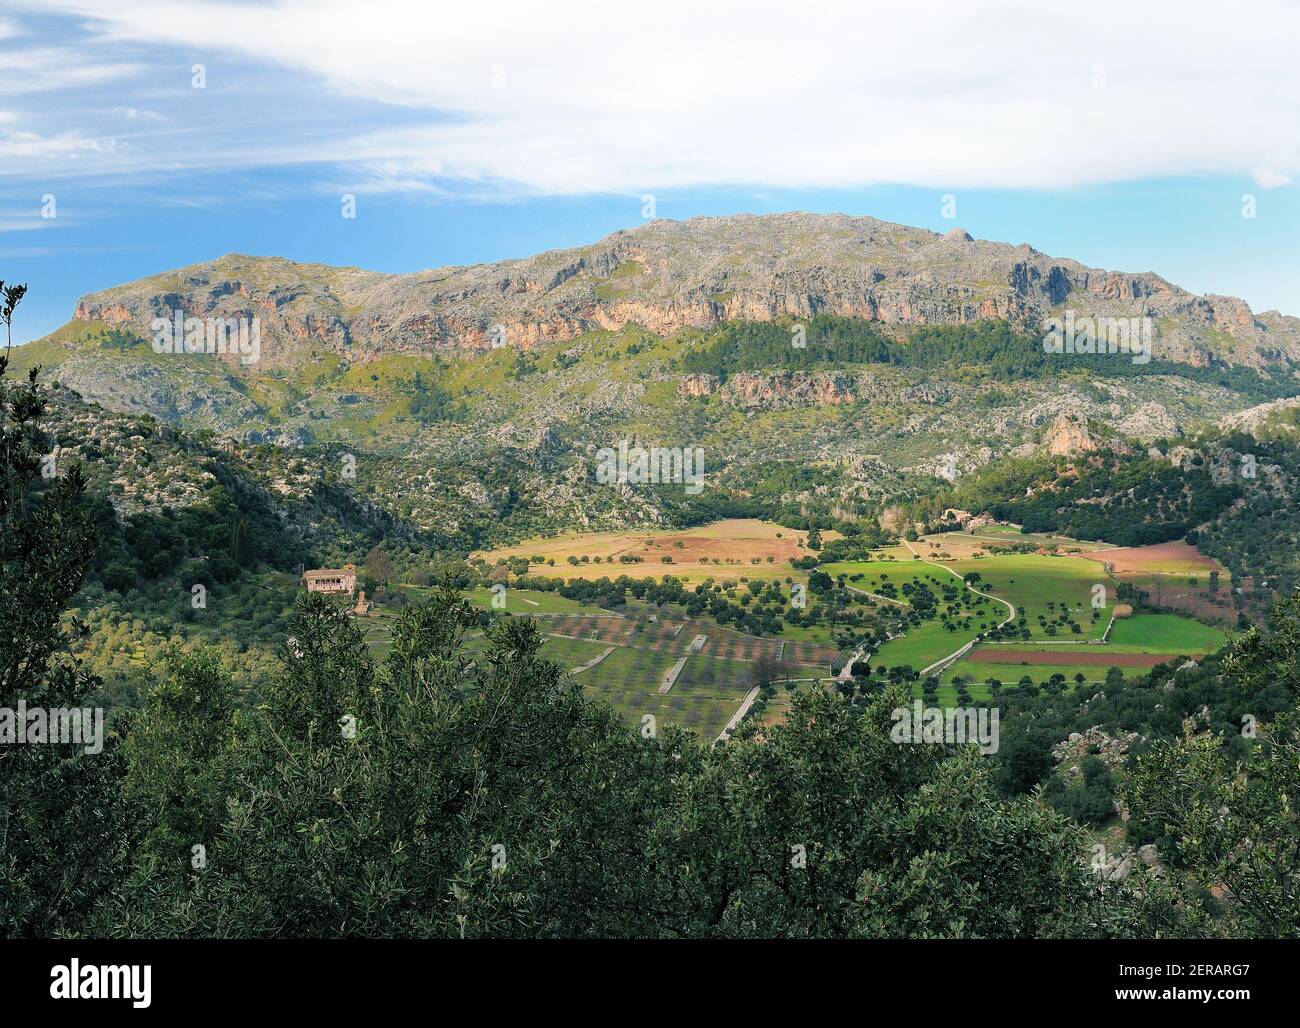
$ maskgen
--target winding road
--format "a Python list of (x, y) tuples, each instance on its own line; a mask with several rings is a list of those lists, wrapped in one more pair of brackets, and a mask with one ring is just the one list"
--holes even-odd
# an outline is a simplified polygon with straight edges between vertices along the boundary
[[(1000, 628), (1014, 619), (1016, 615), (1016, 607), (1008, 601), (976, 589), (964, 580), (962, 575), (941, 563), (930, 560), (921, 555), (907, 539), (904, 543), (917, 559), (924, 563), (940, 569), (962, 581), (965, 588), (978, 595), (1002, 604), (1008, 609), (1008, 616), (996, 627)], [(977, 640), (972, 639), (957, 650), (918, 672), (922, 676), (926, 676), (937, 669), (941, 670), (962, 656), (974, 646)]]

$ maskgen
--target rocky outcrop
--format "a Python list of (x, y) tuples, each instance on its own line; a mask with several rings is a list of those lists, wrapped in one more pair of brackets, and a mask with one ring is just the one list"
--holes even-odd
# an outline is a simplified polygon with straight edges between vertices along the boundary
[(1269, 421), (1278, 422), (1278, 416), (1296, 408), (1300, 407), (1300, 397), (1290, 397), (1261, 404), (1221, 418), (1217, 424), (1219, 429), (1226, 432), (1239, 431), (1254, 435)]
[(719, 381), (717, 377), (709, 374), (693, 374), (685, 377), (679, 384), (678, 389), (679, 395), (690, 397), (700, 397), (712, 395), (719, 388)]
[(731, 376), (723, 388), (723, 394), (728, 401), (742, 408), (770, 408), (788, 406), (826, 405), (853, 401), (852, 380), (849, 376), (833, 373), (784, 372), (771, 374), (745, 372)]
[(1088, 432), (1086, 423), (1062, 413), (1044, 435), (1043, 446), (1047, 453), (1058, 456), (1069, 456), (1084, 452), (1091, 452), (1097, 450), (1097, 445)]
[[(1155, 878), (1164, 877), (1165, 869), (1159, 858), (1157, 847), (1153, 844), (1147, 844), (1135, 849), (1129, 847), (1120, 852), (1107, 852), (1104, 846), (1094, 847), (1091, 870), (1102, 881), (1120, 883), (1126, 881), (1136, 870), (1145, 869), (1145, 873)], [(1128, 819), (1127, 809), (1116, 809), (1126, 823)], [(1123, 806), (1117, 800), (1117, 807)]]
[[(1097, 756), (1108, 769), (1117, 770), (1126, 762), (1132, 748), (1140, 739), (1139, 733), (1131, 732), (1112, 736), (1099, 726), (1092, 726), (1083, 733), (1071, 733), (1068, 738), (1052, 747), (1052, 756), (1057, 763), (1074, 762), (1089, 754)], [(1073, 763), (1067, 769), (1073, 778), (1082, 775), (1079, 767)]]
[(1176, 419), (1168, 412), (1167, 408), (1155, 403), (1145, 403), (1119, 421), (1115, 426), (1124, 438), (1144, 443), (1159, 439), (1173, 438), (1180, 434), (1181, 429)]

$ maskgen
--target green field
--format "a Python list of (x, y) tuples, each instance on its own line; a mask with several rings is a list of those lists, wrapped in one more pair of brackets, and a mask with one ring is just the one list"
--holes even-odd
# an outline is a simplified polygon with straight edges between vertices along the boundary
[[(1064, 674), (1072, 686), (1075, 673), (1083, 673), (1088, 683), (1102, 683), (1110, 666), (1071, 664), (1071, 652), (1128, 654), (1135, 653), (1156, 654), (1172, 658), (1214, 652), (1227, 642), (1227, 636), (1220, 630), (1177, 614), (1140, 614), (1116, 620), (1110, 643), (1103, 645), (1053, 645), (1045, 643), (1012, 644), (1004, 648), (1058, 655), (1059, 664), (985, 663), (963, 659), (946, 670), (941, 677), (943, 684), (950, 684), (958, 675), (981, 683), (991, 676), (1010, 686), (1027, 674), (1036, 683), (1046, 682), (1053, 674)], [(1122, 666), (1121, 670), (1128, 678), (1146, 674), (1145, 668)], [(985, 644), (982, 648), (987, 651), (997, 649), (997, 644)], [(972, 695), (977, 695), (977, 690), (971, 686)]]
[[(988, 664), (962, 660), (941, 675), (945, 687), (958, 675), (981, 681), (991, 676), (1011, 685), (1027, 673), (1035, 682), (1044, 682), (1055, 672), (1070, 678), (1081, 671), (1089, 682), (1103, 682), (1107, 667), (1071, 663), (1072, 642), (1094, 653), (1200, 654), (1217, 650), (1226, 640), (1224, 632), (1176, 614), (1144, 614), (1116, 621), (1109, 646), (1089, 645), (1088, 640), (1101, 638), (1115, 604), (1115, 582), (1096, 564), (1071, 558), (1031, 554), (1008, 554), (942, 562), (958, 575), (980, 574), (974, 587), (1016, 605), (1018, 619), (1024, 617), (1030, 640), (1013, 642), (1009, 647), (1059, 654), (1060, 662), (1052, 665)], [(983, 630), (1002, 621), (1005, 607), (989, 603), (973, 608), (964, 605), (976, 598), (968, 591), (961, 610), (972, 618), (970, 628), (952, 632), (937, 620), (908, 628), (902, 637), (886, 643), (871, 659), (872, 666), (909, 666), (919, 671), (956, 650)], [(900, 594), (904, 582), (922, 582), (937, 592), (945, 571), (920, 562), (843, 562), (823, 568), (834, 576), (846, 575), (846, 584), (877, 593), (892, 583)], [(1105, 587), (1105, 605), (1095, 609), (1092, 604), (1096, 584)], [(1126, 674), (1141, 674), (1140, 669), (1128, 668)], [(1075, 634), (1071, 621), (1081, 629)]]
[(822, 565), (819, 569), (834, 578), (844, 575), (847, 586), (870, 592), (888, 594), (887, 586), (892, 586), (898, 593), (900, 602), (907, 602), (902, 590), (905, 583), (923, 582), (933, 590), (938, 590), (945, 586), (961, 588), (961, 583), (945, 572), (918, 559), (892, 561), (846, 561)]
[(971, 591), (956, 577), (939, 568), (916, 559), (907, 561), (854, 561), (826, 565), (821, 569), (836, 578), (843, 574), (847, 586), (895, 599), (901, 604), (908, 604), (904, 586), (921, 583), (937, 597), (937, 610), (948, 610), (955, 618), (970, 619), (970, 627), (951, 630), (938, 618), (907, 628), (903, 635), (884, 644), (870, 660), (873, 666), (909, 666), (918, 671), (952, 653), (981, 632), (998, 624), (1007, 615), (1004, 607)]
[(1116, 620), (1109, 641), (1119, 651), (1132, 647), (1132, 652), (1153, 652), (1190, 655), (1214, 652), (1227, 643), (1228, 637), (1223, 631), (1180, 615), (1163, 614), (1140, 614)]
[[(499, 609), (515, 614), (580, 613), (594, 613), (598, 608), (582, 605), (555, 592), (551, 592), (516, 588), (509, 588), (504, 591), (505, 606)], [(481, 609), (494, 609), (492, 603), (493, 595), (489, 588), (477, 588), (466, 591), (465, 596), (470, 602)]]
[[(954, 561), (947, 565), (960, 575), (978, 573), (981, 577), (975, 586), (1015, 605), (1018, 617), (1024, 617), (1031, 639), (1100, 638), (1108, 622), (1115, 599), (1115, 583), (1097, 564), (1068, 557), (1043, 556), (1031, 554), (1010, 554)], [(1052, 623), (1067, 608), (1082, 630), (1076, 637), (1068, 626), (1058, 625), (1054, 634), (1038, 623), (1040, 614)], [(1105, 588), (1105, 605), (1097, 610), (1095, 619), (1092, 605), (1093, 587), (1099, 584)]]
[(940, 621), (932, 621), (908, 629), (903, 637), (885, 643), (869, 661), (873, 666), (884, 665), (890, 667), (905, 665), (919, 671), (957, 650), (973, 637), (973, 632), (949, 631)]

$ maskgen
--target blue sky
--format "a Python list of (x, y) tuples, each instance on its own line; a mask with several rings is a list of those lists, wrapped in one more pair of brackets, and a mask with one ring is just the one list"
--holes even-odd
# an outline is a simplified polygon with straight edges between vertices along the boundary
[[(841, 211), (1016, 243), (1114, 270), (1153, 271), (1190, 290), (1242, 296), (1255, 308), (1300, 314), (1300, 109), (1300, 72), (1289, 50), (1300, 29), (1295, 5), (1247, 2), (1186, 27), (1188, 6), (1156, 3), (1138, 13), (1106, 0), (1084, 12), (1054, 12), (1017, 4), (920, 4), (915, 12), (868, 4), (852, 11), (811, 2), (797, 25), (782, 5), (656, 4), (655, 17), (558, 3), (449, 11), (385, 0), (364, 4), (111, 2), (19, 2), (0, 17), (0, 278), (30, 283), (15, 339), (35, 338), (66, 322), (79, 295), (166, 269), (238, 251), (398, 272), (510, 257), (587, 242), (642, 221), (642, 195), (654, 194), (658, 217), (792, 210)], [(342, 193), (357, 196), (357, 218), (340, 217)], [(956, 197), (956, 218), (941, 217), (944, 194)], [(1255, 218), (1242, 217), (1244, 195), (1254, 196)]]

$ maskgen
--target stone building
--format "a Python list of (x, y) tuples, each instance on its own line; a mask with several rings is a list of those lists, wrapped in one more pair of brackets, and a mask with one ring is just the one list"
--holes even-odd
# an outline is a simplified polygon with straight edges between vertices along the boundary
[(346, 564), (342, 569), (320, 569), (305, 571), (304, 582), (308, 591), (337, 594), (351, 594), (356, 589), (356, 565)]

